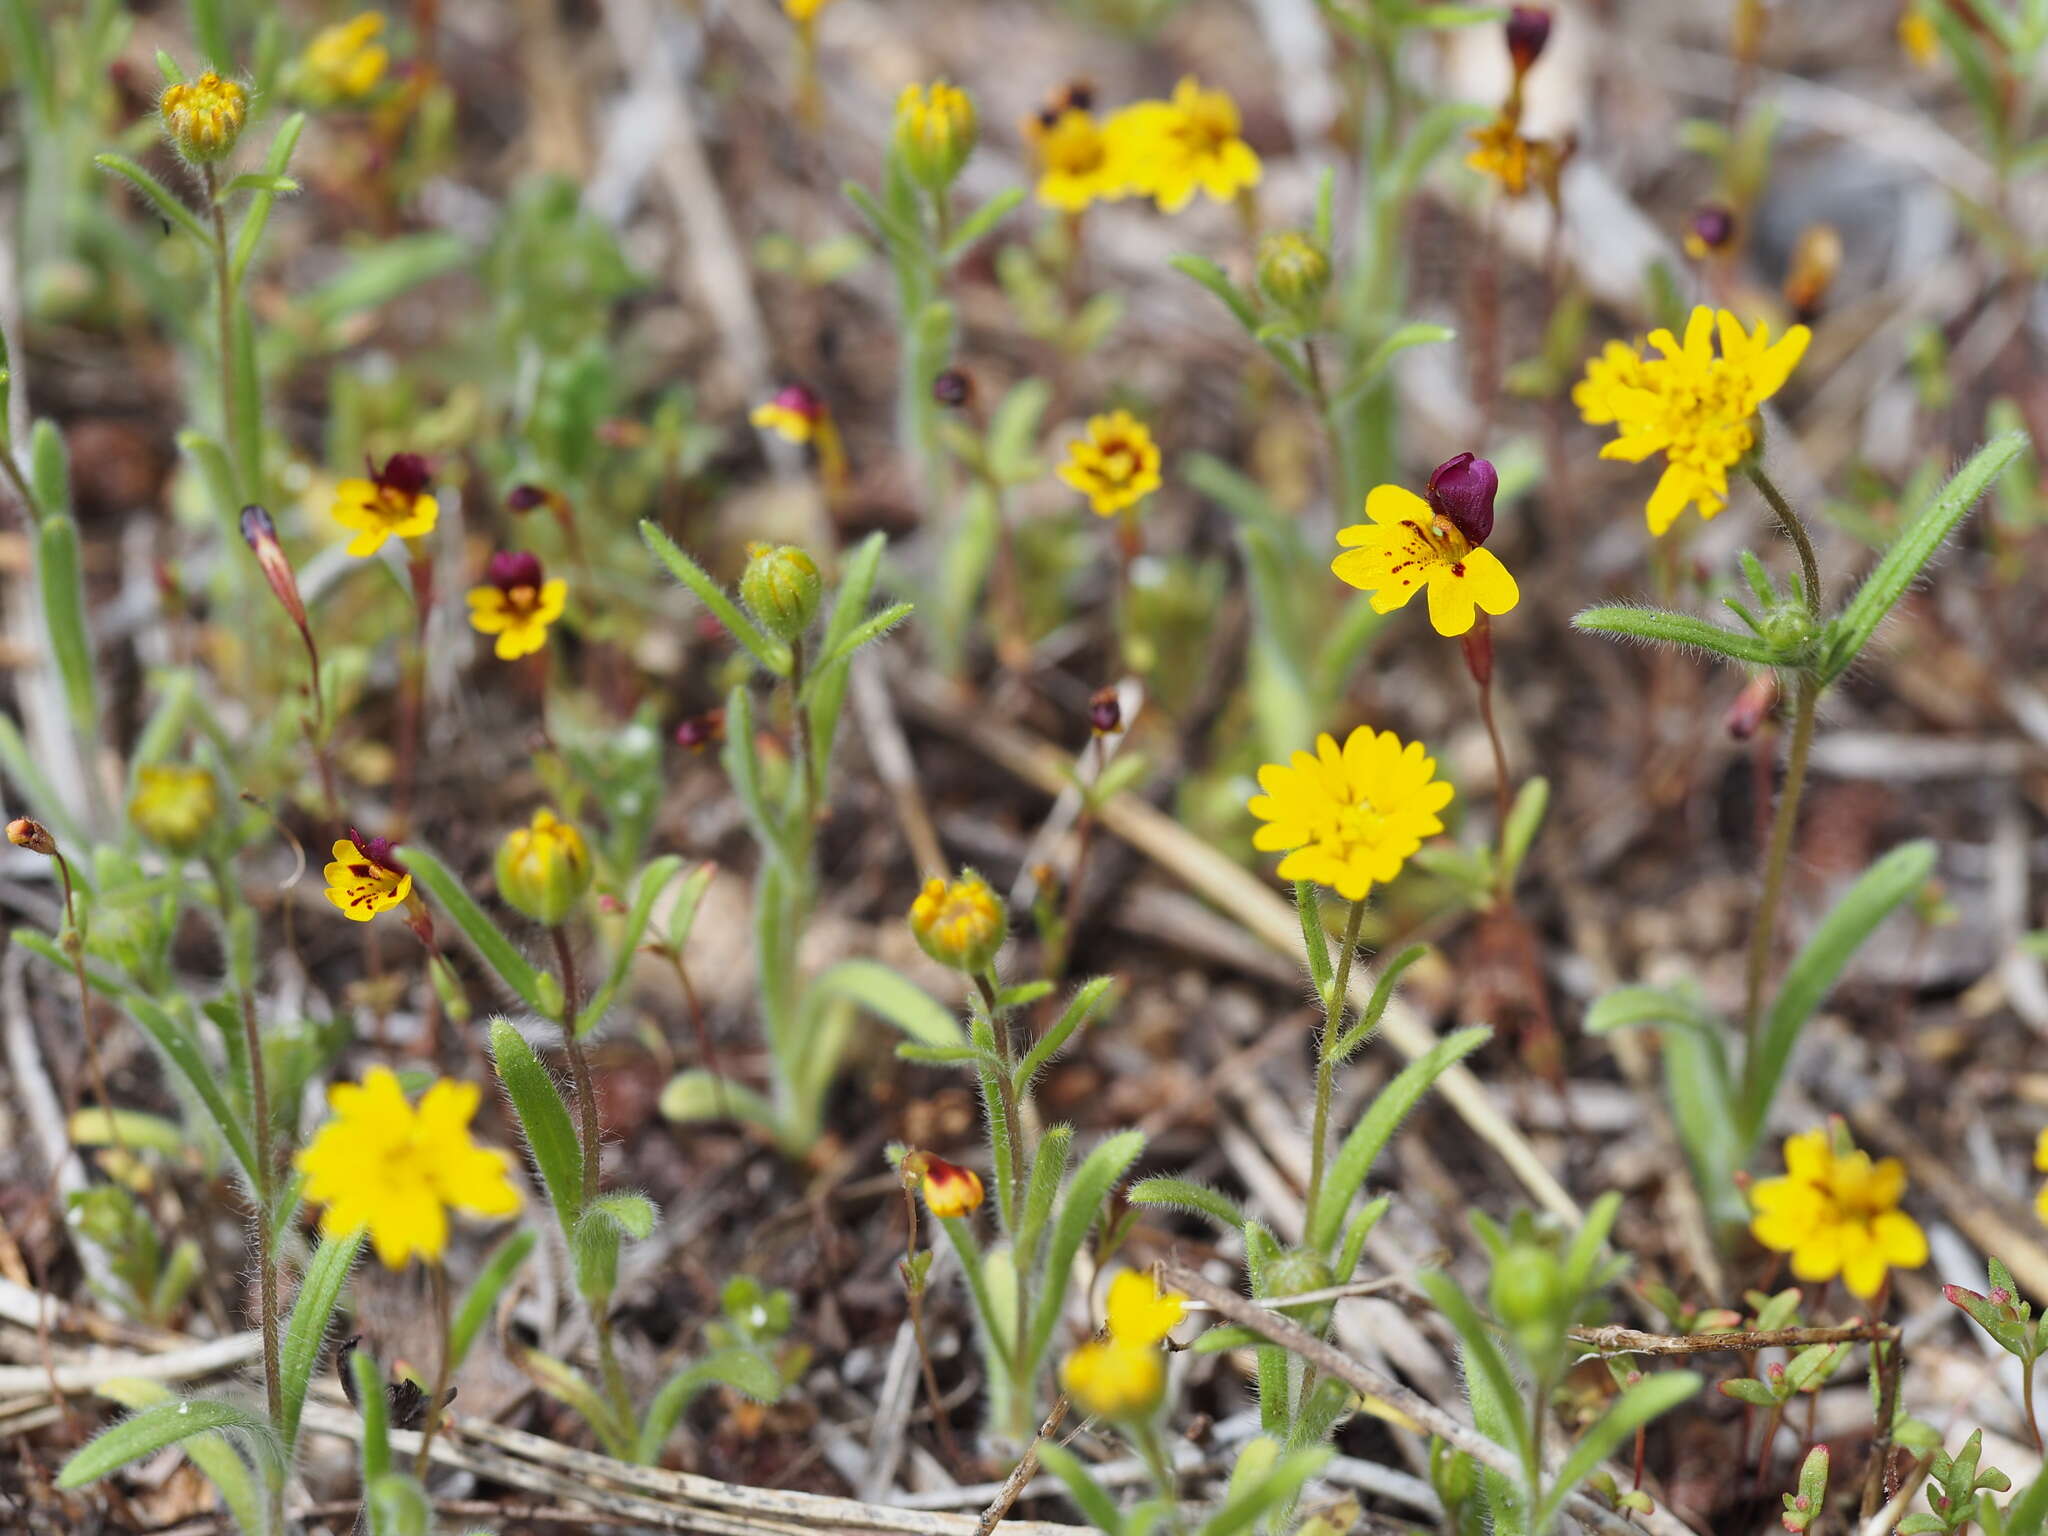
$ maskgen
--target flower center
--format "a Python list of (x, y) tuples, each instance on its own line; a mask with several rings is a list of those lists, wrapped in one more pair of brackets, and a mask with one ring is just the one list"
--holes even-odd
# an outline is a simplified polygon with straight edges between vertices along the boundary
[(1104, 478), (1116, 484), (1123, 484), (1132, 479), (1137, 470), (1138, 457), (1131, 444), (1122, 440), (1115, 440), (1103, 447), (1101, 468)]
[(505, 590), (504, 598), (507, 609), (520, 618), (529, 617), (538, 606), (538, 589), (530, 584), (519, 584)]

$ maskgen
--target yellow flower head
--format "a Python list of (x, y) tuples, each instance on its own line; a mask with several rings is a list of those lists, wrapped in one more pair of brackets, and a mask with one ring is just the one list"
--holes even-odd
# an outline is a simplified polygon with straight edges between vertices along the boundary
[(1896, 28), (1897, 40), (1901, 49), (1912, 64), (1923, 69), (1930, 68), (1937, 62), (1939, 55), (1939, 35), (1933, 23), (1919, 6), (1910, 4), (1900, 14)]
[(1040, 171), (1035, 196), (1042, 205), (1076, 213), (1097, 201), (1116, 200), (1128, 191), (1125, 168), (1114, 156), (1110, 137), (1086, 106), (1070, 105), (1048, 111), (1032, 121), (1029, 131)]
[(481, 1097), (476, 1085), (443, 1079), (433, 1083), (416, 1106), (408, 1103), (395, 1074), (382, 1066), (372, 1068), (360, 1084), (334, 1084), (328, 1095), (333, 1116), (294, 1160), (306, 1177), (305, 1198), (326, 1207), (320, 1227), (331, 1238), (367, 1230), (379, 1260), (396, 1270), (415, 1257), (437, 1264), (447, 1247), (449, 1209), (482, 1218), (505, 1218), (518, 1212), (521, 1198), (510, 1177), (512, 1163), (505, 1151), (476, 1145), (468, 1129)]
[(749, 419), (755, 427), (774, 432), (789, 442), (801, 445), (811, 441), (825, 415), (825, 408), (813, 391), (801, 384), (791, 384), (780, 389), (772, 399), (754, 408)]
[(426, 460), (421, 455), (405, 452), (392, 455), (380, 471), (373, 468), (372, 476), (345, 479), (337, 486), (332, 511), (336, 520), (355, 533), (346, 550), (353, 557), (375, 556), (388, 538), (417, 539), (433, 531), (438, 515), (438, 501), (427, 489), (431, 476)]
[(1160, 210), (1170, 213), (1185, 207), (1199, 191), (1218, 203), (1226, 203), (1260, 182), (1263, 168), (1257, 155), (1242, 138), (1239, 110), (1229, 94), (1220, 90), (1204, 90), (1192, 76), (1179, 81), (1170, 100), (1137, 102), (1114, 116), (1107, 130), (1113, 155), (1127, 162), (1132, 189), (1152, 197)]
[(1277, 869), (1281, 879), (1310, 881), (1335, 889), (1345, 900), (1364, 900), (1374, 883), (1391, 881), (1426, 838), (1444, 831), (1438, 815), (1454, 797), (1452, 784), (1434, 778), (1435, 763), (1418, 741), (1404, 745), (1393, 733), (1356, 727), (1341, 748), (1328, 733), (1318, 736), (1315, 753), (1296, 752), (1289, 764), (1266, 764), (1257, 777), (1264, 793), (1250, 800), (1248, 810), (1263, 823), (1254, 833), (1254, 846), (1263, 851), (1289, 850)]
[(983, 1183), (974, 1170), (945, 1160), (927, 1152), (917, 1151), (909, 1154), (903, 1160), (902, 1169), (917, 1179), (925, 1203), (932, 1216), (941, 1219), (961, 1218), (971, 1214), (983, 1204), (985, 1196)]
[(1481, 545), (1492, 529), (1497, 475), (1490, 463), (1467, 452), (1439, 466), (1429, 482), (1427, 501), (1400, 486), (1382, 485), (1370, 491), (1365, 505), (1368, 522), (1341, 529), (1336, 537), (1345, 550), (1332, 561), (1332, 571), (1345, 583), (1372, 594), (1371, 605), (1376, 612), (1393, 612), (1427, 587), (1431, 622), (1440, 635), (1459, 636), (1473, 628), (1476, 608), (1494, 616), (1514, 609), (1519, 596), (1517, 583), (1500, 560)]
[(472, 588), (467, 594), (471, 624), (480, 633), (496, 636), (495, 655), (509, 661), (532, 654), (545, 647), (549, 626), (561, 618), (566, 602), (566, 582), (560, 578), (545, 579), (540, 559), (527, 552), (503, 551), (493, 554), (487, 570), (487, 584)]
[(1186, 1297), (1174, 1292), (1162, 1291), (1150, 1274), (1131, 1270), (1118, 1271), (1110, 1284), (1106, 1305), (1106, 1325), (1111, 1339), (1121, 1343), (1145, 1346), (1159, 1345), (1184, 1318)]
[(1096, 515), (1109, 517), (1136, 505), (1161, 485), (1161, 454), (1147, 427), (1127, 410), (1090, 417), (1085, 435), (1072, 441), (1057, 474), (1062, 481), (1085, 496)]
[(145, 765), (136, 771), (136, 788), (128, 806), (131, 823), (151, 841), (173, 853), (186, 854), (199, 845), (214, 822), (218, 807), (217, 787), (213, 775), (201, 766)]
[(1163, 1399), (1165, 1383), (1165, 1355), (1159, 1348), (1122, 1342), (1114, 1339), (1089, 1341), (1071, 1352), (1062, 1363), (1060, 1377), (1063, 1390), (1088, 1416), (1135, 1422), (1149, 1417)]
[[(1648, 338), (1655, 355), (1626, 359), (1613, 343), (1591, 364), (1572, 396), (1586, 422), (1616, 425), (1619, 435), (1602, 448), (1601, 457), (1640, 462), (1662, 451), (1667, 465), (1645, 509), (1651, 533), (1661, 536), (1688, 505), (1697, 505), (1703, 518), (1713, 518), (1726, 504), (1728, 474), (1756, 444), (1754, 418), (1762, 403), (1778, 391), (1799, 361), (1811, 336), (1805, 325), (1795, 325), (1773, 343), (1762, 321), (1751, 334), (1729, 311), (1694, 308), (1682, 343), (1662, 328)], [(1718, 331), (1721, 355), (1715, 356), (1714, 339)]]
[(195, 80), (168, 85), (159, 100), (160, 121), (168, 138), (182, 156), (201, 165), (221, 160), (232, 151), (247, 118), (248, 94), (240, 84), (209, 70)]
[(1530, 181), (1532, 141), (1523, 136), (1516, 121), (1504, 115), (1469, 133), (1475, 147), (1468, 153), (1465, 164), (1471, 169), (1494, 180), (1509, 196), (1521, 196), (1527, 189)]
[(966, 92), (941, 80), (927, 87), (916, 84), (906, 86), (897, 100), (894, 122), (894, 143), (904, 168), (911, 178), (933, 191), (942, 191), (954, 181), (975, 147), (979, 124), (973, 102)]
[(495, 862), (495, 876), (501, 897), (525, 916), (551, 926), (563, 921), (589, 888), (594, 873), (587, 844), (577, 827), (558, 818), (552, 810), (543, 808), (535, 812), (528, 826), (513, 830), (500, 845)]
[(1004, 905), (981, 876), (969, 869), (951, 883), (935, 877), (927, 881), (909, 911), (909, 924), (920, 947), (935, 961), (970, 975), (981, 974), (993, 962), (1007, 935), (1007, 915)]
[[(2048, 1172), (2048, 1128), (2044, 1128), (2038, 1135), (2034, 1156), (2034, 1165), (2037, 1171)], [(2044, 1223), (2048, 1223), (2048, 1184), (2044, 1184), (2037, 1194), (2036, 1204), (2037, 1214)]]
[(301, 82), (306, 94), (318, 103), (358, 102), (371, 94), (384, 78), (389, 62), (389, 50), (378, 40), (387, 23), (383, 14), (368, 10), (347, 21), (324, 28), (312, 38), (301, 57)]
[(1849, 1145), (1844, 1134), (1838, 1146), (1827, 1129), (1815, 1129), (1789, 1138), (1784, 1145), (1785, 1175), (1757, 1182), (1748, 1193), (1754, 1213), (1750, 1231), (1769, 1250), (1790, 1254), (1792, 1275), (1805, 1282), (1823, 1282), (1841, 1276), (1849, 1293), (1864, 1301), (1878, 1294), (1890, 1268), (1915, 1269), (1927, 1261), (1929, 1249), (1921, 1227), (1898, 1207), (1906, 1184), (1905, 1170), (1896, 1157), (1873, 1161), (1868, 1154)]
[(366, 838), (352, 828), (349, 837), (332, 844), (332, 859), (324, 871), (327, 898), (352, 921), (368, 922), (377, 914), (406, 903), (412, 892), (413, 877), (396, 858), (393, 843), (387, 838)]

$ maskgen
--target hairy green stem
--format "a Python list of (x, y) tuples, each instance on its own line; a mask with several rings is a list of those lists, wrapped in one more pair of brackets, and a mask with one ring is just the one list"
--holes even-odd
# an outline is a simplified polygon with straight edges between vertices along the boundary
[(1817, 619), (1821, 616), (1822, 586), (1815, 550), (1803, 522), (1759, 464), (1752, 460), (1744, 464), (1745, 472), (1771, 507), (1786, 535), (1796, 547), (1800, 560), (1808, 610)]
[(1343, 946), (1328, 995), (1324, 999), (1324, 1022), (1318, 1043), (1318, 1059), (1312, 1129), (1311, 1170), (1305, 1208), (1315, 1211), (1322, 1187), (1327, 1156), (1328, 1124), (1334, 1085), (1335, 1058), (1332, 1050), (1341, 1035), (1347, 1004), (1349, 978), (1367, 904), (1361, 899), (1352, 903), (1343, 940)]
[(1762, 892), (1753, 923), (1747, 955), (1745, 1023), (1744, 1104), (1749, 1103), (1756, 1089), (1764, 989), (1814, 733), (1820, 684), (1809, 674), (1801, 674), (1795, 685), (1794, 722), (1785, 781), (1781, 788), (1765, 857)]
[[(231, 476), (238, 480), (244, 463), (240, 450), (234, 404), (234, 318), (234, 284), (231, 269), (226, 221), (214, 168), (210, 164), (201, 166), (202, 184), (214, 233), (212, 254), (217, 290), (219, 391), (221, 415), (222, 442), (226, 449)], [(237, 486), (238, 491), (255, 492), (258, 488)]]

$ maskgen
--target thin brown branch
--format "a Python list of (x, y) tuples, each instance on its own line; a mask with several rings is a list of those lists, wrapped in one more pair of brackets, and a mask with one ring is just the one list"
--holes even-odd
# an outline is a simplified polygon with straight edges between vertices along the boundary
[(1771, 1348), (1788, 1348), (1849, 1342), (1889, 1341), (1898, 1338), (1897, 1328), (1876, 1322), (1830, 1327), (1808, 1327), (1765, 1330), (1734, 1330), (1685, 1335), (1656, 1334), (1615, 1326), (1571, 1329), (1571, 1338), (1600, 1354), (1688, 1355), (1727, 1352), (1748, 1352)]

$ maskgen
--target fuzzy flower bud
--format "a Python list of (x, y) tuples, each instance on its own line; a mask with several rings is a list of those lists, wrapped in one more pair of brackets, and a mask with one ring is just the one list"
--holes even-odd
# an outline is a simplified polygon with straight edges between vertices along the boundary
[(1123, 728), (1120, 699), (1115, 687), (1104, 687), (1091, 697), (1088, 708), (1088, 716), (1092, 731), (1098, 735), (1114, 734)]
[(822, 581), (816, 564), (804, 550), (792, 545), (773, 546), (754, 544), (749, 546), (749, 561), (738, 583), (741, 601), (755, 620), (784, 642), (795, 642), (807, 631), (817, 613), (822, 593)]
[(1301, 317), (1312, 316), (1320, 305), (1331, 281), (1331, 265), (1327, 252), (1307, 234), (1290, 230), (1270, 233), (1260, 241), (1257, 254), (1256, 275), (1259, 288), (1272, 303)]
[(1484, 544), (1494, 527), (1494, 504), (1498, 489), (1498, 476), (1493, 464), (1466, 451), (1439, 465), (1431, 476), (1427, 489), (1427, 500), (1432, 510), (1460, 533), (1470, 547), (1476, 548)]
[(972, 100), (965, 92), (940, 80), (928, 86), (907, 85), (897, 100), (894, 127), (894, 144), (904, 169), (911, 179), (935, 194), (944, 192), (954, 181), (976, 145), (979, 124)]
[(545, 808), (536, 812), (530, 824), (509, 833), (498, 850), (494, 870), (500, 895), (510, 905), (529, 918), (549, 926), (561, 924), (589, 888), (593, 873), (589, 852), (580, 832)]
[(935, 375), (932, 391), (935, 403), (950, 409), (963, 409), (972, 404), (974, 397), (973, 378), (961, 369), (949, 368)]
[(901, 1168), (906, 1177), (915, 1179), (928, 1210), (937, 1219), (952, 1219), (969, 1215), (982, 1205), (985, 1195), (983, 1183), (972, 1169), (952, 1163), (927, 1152), (915, 1151), (904, 1157)]
[(1732, 246), (1738, 229), (1736, 216), (1732, 209), (1722, 203), (1707, 203), (1696, 209), (1689, 220), (1683, 243), (1687, 254), (1695, 260), (1703, 260), (1712, 255), (1724, 252)]
[(1553, 22), (1552, 12), (1545, 6), (1518, 5), (1512, 7), (1505, 25), (1505, 36), (1514, 70), (1518, 76), (1526, 73), (1538, 59), (1548, 42)]
[(265, 508), (257, 504), (244, 506), (240, 523), (242, 535), (254, 554), (267, 582), (297, 627), (304, 633), (308, 628), (307, 612), (296, 584), (294, 571), (280, 544), (274, 522)]
[(176, 83), (166, 88), (159, 101), (160, 120), (167, 137), (183, 158), (200, 165), (219, 161), (231, 153), (247, 118), (247, 93), (240, 84), (209, 70), (194, 81)]
[(928, 881), (908, 913), (912, 932), (923, 951), (941, 964), (974, 976), (988, 970), (1006, 938), (1007, 916), (1003, 903), (977, 873), (965, 871), (951, 884), (937, 877)]

